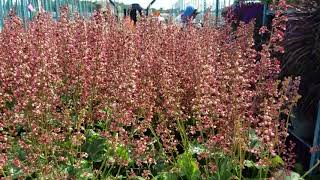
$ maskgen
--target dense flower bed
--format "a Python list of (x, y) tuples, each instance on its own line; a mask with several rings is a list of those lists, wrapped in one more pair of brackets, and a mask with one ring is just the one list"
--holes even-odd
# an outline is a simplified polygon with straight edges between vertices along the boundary
[[(273, 173), (282, 168), (289, 169), (294, 161), (294, 156), (286, 145), (288, 115), (299, 97), (297, 93), (298, 79), (287, 78), (284, 82), (278, 81), (279, 65), (278, 60), (270, 56), (271, 51), (281, 51), (282, 32), (286, 18), (279, 15), (275, 20), (272, 39), (259, 53), (252, 49), (252, 25), (241, 25), (235, 33), (227, 26), (218, 29), (207, 25), (201, 29), (190, 27), (182, 29), (172, 24), (165, 26), (151, 20), (142, 20), (134, 30), (128, 29), (109, 15), (106, 19), (101, 12), (96, 13), (94, 17), (87, 21), (80, 18), (70, 19), (65, 10), (58, 22), (54, 21), (46, 14), (38, 14), (25, 31), (16, 15), (11, 15), (0, 35), (0, 168), (1, 176), (10, 178), (27, 177), (43, 177), (51, 179), (103, 179), (112, 178), (179, 179), (234, 179), (248, 177), (265, 178), (275, 176)], [(279, 8), (285, 8), (285, 4), (280, 3)]]

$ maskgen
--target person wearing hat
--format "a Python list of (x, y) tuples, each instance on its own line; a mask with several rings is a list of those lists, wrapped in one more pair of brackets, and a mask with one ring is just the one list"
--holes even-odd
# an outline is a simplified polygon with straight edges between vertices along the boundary
[(189, 23), (193, 21), (198, 13), (197, 14), (197, 9), (196, 9), (192, 6), (187, 6), (186, 9), (181, 16), (181, 19), (183, 23)]
[(180, 14), (176, 20), (184, 26), (188, 24), (193, 22), (193, 21), (196, 17), (198, 14), (197, 9), (196, 9), (191, 5), (187, 6), (186, 8), (181, 15)]

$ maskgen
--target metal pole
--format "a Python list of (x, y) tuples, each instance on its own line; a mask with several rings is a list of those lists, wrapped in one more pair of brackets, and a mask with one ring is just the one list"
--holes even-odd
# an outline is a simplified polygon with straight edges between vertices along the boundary
[(49, 0), (48, 3), (48, 12), (50, 12), (50, 14), (53, 12), (52, 7), (52, 0)]
[(24, 3), (26, 1), (22, 0), (20, 2), (21, 15), (24, 27), (26, 28), (26, 24), (25, 11), (26, 7)]
[(3, 26), (3, 22), (4, 14), (3, 16), (4, 13), (3, 8), (3, 4), (2, 0), (0, 0), (0, 28), (1, 30)]
[(13, 12), (17, 15), (19, 15), (19, 10), (17, 10), (17, 1), (15, 1), (14, 5), (12, 1), (11, 0), (12, 6), (11, 5)]
[(59, 0), (57, 0), (55, 2), (56, 14), (56, 18), (58, 21), (60, 8)]
[(267, 6), (268, 6), (266, 2), (264, 2), (263, 11), (263, 26), (267, 25), (266, 24), (266, 20)]
[[(314, 133), (313, 143), (312, 147), (319, 147), (320, 141), (320, 102), (319, 100), (318, 107), (317, 117)], [(310, 161), (309, 168), (310, 169), (315, 165), (320, 156), (320, 152), (318, 151), (316, 152), (312, 152)], [(312, 173), (313, 175), (315, 171), (312, 171)]]
[(47, 0), (49, 1), (45, 1), (46, 9), (46, 11), (50, 12), (50, 4), (51, 0)]
[(78, 11), (80, 16), (83, 16), (81, 4), (82, 3), (78, 0), (77, 2), (78, 6)]
[(71, 0), (71, 9), (73, 15), (75, 11), (74, 4), (74, 0)]
[[(28, 8), (28, 12), (27, 12), (29, 20), (33, 19), (32, 18), (31, 10), (30, 12)], [(30, 3), (34, 8), (34, 5), (32, 1), (33, 0), (29, 0), (28, 2), (28, 6)]]
[(42, 2), (43, 10), (46, 11), (47, 11), (47, 4), (46, 0), (45, 0), (43, 1)]
[(185, 0), (183, 0), (183, 11), (185, 8)]
[(83, 6), (83, 10), (85, 18), (86, 17), (88, 16), (88, 12), (87, 1), (84, 1)]
[(87, 1), (86, 2), (88, 15), (88, 18), (91, 14), (91, 8), (92, 10), (91, 6), (92, 8), (92, 3)]
[(216, 25), (218, 25), (218, 21), (219, 11), (219, 0), (216, 0), (216, 14), (215, 12), (216, 16)]
[(4, 1), (5, 5), (5, 11), (6, 13), (4, 14), (8, 14), (8, 13), (11, 9), (11, 5), (10, 1), (12, 0), (7, 0), (9, 1)]
[(42, 8), (42, 4), (41, 0), (38, 0), (38, 5), (39, 11), (40, 13)]

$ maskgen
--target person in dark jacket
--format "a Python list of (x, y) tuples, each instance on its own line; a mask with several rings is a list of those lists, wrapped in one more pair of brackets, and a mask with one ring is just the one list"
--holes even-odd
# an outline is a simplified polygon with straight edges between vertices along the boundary
[(134, 23), (135, 26), (138, 20), (137, 16), (139, 12), (140, 17), (143, 16), (142, 11), (143, 13), (143, 8), (138, 4), (132, 4), (129, 10), (129, 14), (130, 18)]

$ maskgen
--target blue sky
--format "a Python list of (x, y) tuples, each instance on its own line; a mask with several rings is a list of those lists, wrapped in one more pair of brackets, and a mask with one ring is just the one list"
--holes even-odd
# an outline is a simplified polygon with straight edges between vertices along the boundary
[[(178, 0), (158, 0), (151, 6), (154, 8), (161, 8), (168, 9), (172, 8), (172, 5)], [(123, 2), (127, 4), (138, 3), (144, 8), (145, 8), (149, 5), (152, 0), (117, 0), (115, 1), (122, 2)]]

